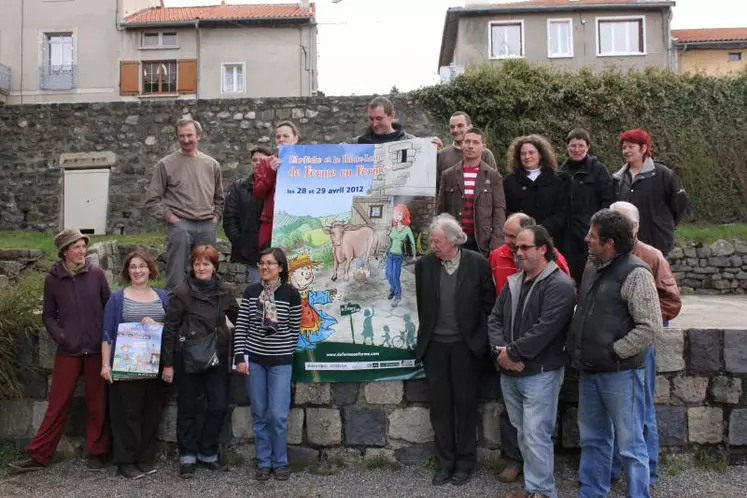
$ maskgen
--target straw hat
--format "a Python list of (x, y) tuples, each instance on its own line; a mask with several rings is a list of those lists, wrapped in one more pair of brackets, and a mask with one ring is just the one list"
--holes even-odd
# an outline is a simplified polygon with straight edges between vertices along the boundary
[(322, 263), (317, 261), (313, 261), (308, 253), (303, 252), (299, 254), (293, 258), (289, 261), (289, 273), (292, 273), (297, 270), (303, 268), (309, 268), (318, 267), (322, 265)]

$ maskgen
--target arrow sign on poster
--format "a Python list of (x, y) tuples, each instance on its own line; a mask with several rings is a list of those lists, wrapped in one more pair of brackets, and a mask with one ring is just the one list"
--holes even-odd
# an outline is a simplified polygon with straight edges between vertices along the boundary
[(355, 312), (356, 313), (360, 312), (361, 308), (359, 304), (352, 303), (348, 303), (340, 306), (340, 316), (350, 316), (350, 321), (352, 337), (352, 343), (355, 344), (355, 334), (352, 316)]

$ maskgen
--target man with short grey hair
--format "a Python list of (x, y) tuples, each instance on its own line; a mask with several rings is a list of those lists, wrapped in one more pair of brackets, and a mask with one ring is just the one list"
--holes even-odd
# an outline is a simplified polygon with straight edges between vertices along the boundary
[(476, 436), (479, 380), (482, 366), (488, 354), (487, 318), (491, 311), (495, 300), (494, 284), (487, 259), (477, 252), (461, 249), (467, 238), (457, 219), (448, 214), (440, 214), (431, 223), (430, 239), (431, 253), (420, 258), (415, 265), (415, 272), (419, 325), (416, 349), (416, 360), (423, 363), (431, 400), (430, 417), (435, 439), (435, 452), (440, 467), (431, 480), (434, 485), (442, 485), (450, 482), (455, 485), (465, 484), (470, 478), (475, 466), (477, 445)]
[(184, 279), (192, 248), (198, 245), (208, 244), (216, 245), (216, 227), (222, 216), (224, 195), (220, 165), (216, 160), (197, 150), (202, 133), (202, 127), (197, 121), (190, 119), (180, 119), (175, 127), (180, 149), (161, 159), (156, 165), (150, 185), (145, 195), (144, 205), (152, 217), (168, 223), (167, 261), (166, 266), (166, 289), (170, 291)]

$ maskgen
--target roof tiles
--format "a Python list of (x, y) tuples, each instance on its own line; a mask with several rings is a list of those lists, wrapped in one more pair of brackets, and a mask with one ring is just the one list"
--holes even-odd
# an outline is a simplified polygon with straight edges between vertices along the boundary
[(226, 21), (232, 21), (258, 19), (310, 19), (314, 17), (314, 3), (307, 9), (302, 9), (298, 3), (291, 4), (262, 4), (240, 5), (220, 5), (196, 7), (188, 7), (150, 8), (135, 13), (124, 19), (124, 24), (162, 24), (188, 22), (197, 20)]

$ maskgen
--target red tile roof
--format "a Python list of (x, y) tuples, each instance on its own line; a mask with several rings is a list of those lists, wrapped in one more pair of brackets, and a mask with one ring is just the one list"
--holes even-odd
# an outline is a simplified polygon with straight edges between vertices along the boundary
[(197, 19), (215, 21), (231, 21), (265, 19), (276, 19), (280, 20), (295, 19), (310, 19), (314, 17), (315, 4), (311, 3), (309, 9), (302, 9), (298, 3), (291, 4), (259, 4), (237, 5), (220, 5), (196, 7), (173, 7), (163, 8), (159, 7), (146, 9), (135, 13), (124, 19), (124, 24), (162, 24), (191, 22)]
[(716, 28), (694, 29), (688, 29), (672, 30), (672, 35), (678, 42), (683, 43), (712, 42), (747, 41), (747, 27), (734, 27), (732, 28)]
[(501, 3), (491, 3), (487, 0), (485, 4), (479, 5), (471, 4), (466, 8), (477, 7), (489, 7), (497, 9), (523, 7), (529, 8), (536, 7), (579, 6), (577, 7), (608, 5), (644, 5), (654, 3), (667, 3), (667, 0), (574, 0), (530, 0)]

